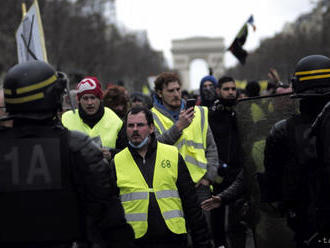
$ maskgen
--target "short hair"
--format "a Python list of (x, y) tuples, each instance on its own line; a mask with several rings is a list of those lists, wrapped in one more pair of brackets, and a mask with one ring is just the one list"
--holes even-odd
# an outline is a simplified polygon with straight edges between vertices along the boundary
[(127, 119), (129, 114), (134, 115), (139, 114), (137, 113), (143, 112), (146, 118), (148, 126), (149, 125), (154, 124), (153, 118), (153, 114), (152, 113), (147, 107), (141, 106), (137, 106), (132, 108), (127, 112), (125, 119), (125, 128), (127, 125)]
[(182, 90), (182, 94), (181, 92), (182, 96), (187, 96), (187, 98), (191, 98), (191, 94), (186, 90)]
[(246, 86), (245, 89), (248, 97), (252, 97), (259, 96), (260, 94), (260, 86), (258, 82), (256, 81), (249, 81)]
[(153, 106), (153, 104), (151, 96), (144, 94), (140, 92), (135, 92), (130, 95), (130, 102), (132, 103), (137, 102), (137, 101), (142, 103), (143, 106), (145, 106), (149, 109), (151, 109)]
[(155, 91), (160, 90), (162, 90), (165, 85), (166, 87), (169, 83), (174, 82), (178, 82), (178, 83), (181, 87), (181, 81), (177, 73), (171, 72), (163, 72), (159, 74), (155, 80), (154, 85), (155, 83)]
[(133, 92), (130, 96), (130, 101), (132, 102), (139, 101), (143, 103), (144, 103), (145, 99), (144, 98), (144, 94), (140, 92)]
[(115, 85), (111, 85), (104, 91), (103, 100), (104, 104), (106, 107), (113, 108), (114, 106), (122, 104), (123, 105), (127, 105), (128, 99), (128, 97), (126, 93), (126, 88), (122, 86)]
[(220, 88), (221, 88), (223, 84), (229, 82), (234, 82), (235, 84), (235, 81), (233, 77), (228, 76), (224, 76), (222, 77), (218, 80), (218, 82), (217, 87)]

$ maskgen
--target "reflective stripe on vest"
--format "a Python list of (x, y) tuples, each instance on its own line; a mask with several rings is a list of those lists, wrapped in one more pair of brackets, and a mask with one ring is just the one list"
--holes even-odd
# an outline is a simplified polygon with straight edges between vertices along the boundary
[(204, 149), (204, 148), (203, 144), (194, 142), (194, 141), (182, 139), (181, 142), (180, 141), (177, 145), (177, 148), (180, 150), (182, 146), (186, 145), (187, 146), (192, 146), (196, 149)]
[(123, 124), (122, 120), (110, 109), (104, 106), (104, 115), (94, 127), (90, 128), (87, 124), (83, 122), (79, 115), (79, 111), (74, 112), (70, 111), (65, 112), (62, 116), (62, 124), (70, 130), (75, 130), (80, 131), (86, 134), (92, 138), (96, 137), (100, 137), (102, 142), (102, 146), (108, 148), (115, 148), (117, 136)]
[(179, 210), (172, 210), (170, 211), (164, 212), (163, 215), (165, 219), (169, 219), (179, 217), (183, 217), (183, 212)]
[(125, 217), (127, 221), (127, 222), (140, 221), (147, 221), (147, 213), (139, 213), (131, 214), (127, 213), (126, 215), (125, 213)]
[[(180, 153), (183, 157), (186, 163), (191, 176), (194, 182), (197, 183), (205, 174), (207, 170), (207, 161), (205, 153), (206, 145), (206, 140), (208, 125), (208, 109), (197, 105), (195, 108), (195, 116), (192, 122), (188, 127), (184, 129), (181, 136), (174, 145), (177, 147)], [(174, 125), (174, 121), (167, 117), (154, 107), (153, 106), (152, 110), (156, 128), (157, 128), (161, 135)]]
[(179, 198), (179, 194), (178, 194), (177, 190), (164, 190), (156, 192), (156, 197), (159, 199), (163, 198), (167, 198), (174, 197)]
[[(121, 195), (120, 198), (121, 202), (136, 200), (143, 199), (148, 199), (148, 196), (149, 192), (132, 192), (134, 193), (125, 194)], [(160, 199), (160, 198), (164, 198), (175, 197), (179, 198), (179, 195), (177, 191), (175, 190), (165, 190), (156, 192), (156, 197)]]
[(132, 193), (131, 193), (120, 195), (120, 199), (122, 203), (123, 202), (135, 200), (144, 199), (148, 199), (148, 196), (149, 192), (134, 192)]
[(207, 170), (207, 163), (200, 162), (193, 157), (188, 155), (185, 156), (185, 161), (190, 164), (192, 164), (198, 166), (200, 168)]
[(177, 148), (157, 142), (157, 151), (155, 163), (153, 183), (153, 188), (149, 188), (144, 178), (134, 160), (128, 148), (125, 149), (116, 155), (114, 159), (117, 178), (117, 184), (120, 190), (120, 197), (128, 223), (132, 226), (135, 233), (135, 238), (140, 238), (146, 234), (148, 227), (148, 216), (149, 196), (150, 192), (154, 192), (156, 200), (159, 206), (162, 215), (168, 228), (174, 233), (179, 234), (186, 233), (185, 221), (183, 215), (182, 205), (176, 185), (178, 169), (178, 152)]
[[(147, 221), (147, 214), (145, 213), (137, 213), (133, 214), (125, 214), (125, 217), (128, 222), (141, 221)], [(165, 220), (170, 220), (168, 219), (183, 217), (183, 212), (179, 210), (170, 210), (172, 211), (163, 212), (163, 216)]]

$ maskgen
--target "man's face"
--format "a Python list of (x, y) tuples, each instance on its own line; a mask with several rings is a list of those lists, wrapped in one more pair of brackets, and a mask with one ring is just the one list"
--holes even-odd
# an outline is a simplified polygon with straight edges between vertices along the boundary
[(163, 104), (167, 109), (172, 110), (176, 110), (180, 108), (181, 104), (181, 87), (178, 82), (171, 82), (166, 85), (164, 85), (162, 90), (158, 91), (158, 95), (162, 100)]
[(230, 81), (232, 82), (227, 82), (222, 84), (221, 88), (216, 88), (218, 96), (223, 99), (236, 99), (237, 93), (236, 89), (236, 85), (235, 82), (234, 82)]
[(212, 82), (210, 81), (205, 81), (203, 85), (203, 89), (214, 89), (214, 86)]
[(138, 145), (148, 136), (152, 133), (154, 132), (154, 125), (152, 124), (148, 125), (145, 115), (143, 112), (138, 112), (140, 113), (134, 114), (129, 113), (127, 117), (127, 123), (126, 132), (128, 140), (134, 144), (134, 145)]
[(120, 103), (120, 104), (112, 106), (111, 107), (112, 110), (121, 118), (122, 118), (126, 115), (127, 107), (124, 103)]
[(212, 101), (216, 99), (216, 91), (214, 85), (211, 81), (205, 81), (203, 84), (202, 89), (203, 93), (203, 97), (207, 100)]
[(131, 103), (131, 108), (139, 106), (142, 106), (140, 107), (144, 106), (144, 103), (142, 101), (136, 100), (132, 102)]
[(92, 115), (96, 113), (97, 113), (98, 110), (100, 106), (100, 99), (95, 96), (96, 95), (90, 94), (85, 94), (80, 98), (79, 102), (82, 108), (88, 115)]

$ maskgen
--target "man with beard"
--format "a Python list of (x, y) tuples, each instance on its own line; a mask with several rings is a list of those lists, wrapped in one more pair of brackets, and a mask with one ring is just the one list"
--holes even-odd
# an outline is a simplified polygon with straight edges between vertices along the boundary
[(216, 93), (216, 89), (217, 81), (215, 77), (211, 75), (209, 75), (202, 78), (200, 83), (200, 87), (201, 105), (204, 106), (205, 106), (209, 108), (213, 103), (215, 99), (216, 101), (217, 96)]
[(75, 130), (80, 131), (88, 135), (99, 145), (106, 159), (111, 159), (111, 155), (110, 150), (119, 147), (116, 145), (118, 134), (122, 127), (123, 122), (116, 114), (115, 112), (108, 108), (104, 107), (102, 99), (103, 98), (103, 94), (100, 83), (96, 77), (85, 77), (77, 86), (77, 95), (79, 107), (78, 111), (73, 112), (72, 110), (65, 112), (62, 116), (62, 124), (70, 130)]
[[(155, 122), (155, 131), (157, 139), (161, 142), (166, 144), (175, 145), (186, 162), (188, 169), (196, 187), (199, 203), (211, 196), (210, 185), (214, 180), (217, 174), (218, 162), (219, 164), (216, 146), (214, 140), (208, 121), (208, 110), (206, 107), (198, 106), (186, 108), (186, 102), (182, 100), (181, 89), (181, 81), (177, 74), (170, 72), (163, 72), (156, 77), (155, 84), (154, 107), (152, 109)], [(209, 212), (204, 212), (206, 219), (210, 225)]]
[[(243, 173), (242, 168), (242, 153), (240, 149), (240, 144), (237, 124), (236, 113), (234, 107), (237, 101), (237, 90), (235, 81), (232, 77), (224, 76), (219, 79), (216, 90), (218, 98), (209, 109), (209, 121), (210, 127), (214, 136), (218, 151), (218, 158), (224, 162), (218, 169), (219, 178), (214, 185), (214, 192), (215, 196), (202, 203), (203, 208), (210, 210), (206, 205), (213, 202), (217, 208), (211, 210), (211, 220), (214, 239), (216, 247), (223, 245), (228, 242), (229, 247), (245, 247), (245, 227), (240, 222), (239, 213), (243, 203), (242, 196), (245, 190)], [(225, 219), (228, 219), (227, 224), (225, 227)]]
[(191, 231), (194, 247), (206, 248), (211, 246), (209, 235), (206, 223), (203, 217), (201, 208), (197, 202), (197, 197), (193, 182), (186, 166), (185, 162), (175, 146), (164, 144), (157, 141), (154, 134), (155, 125), (154, 127), (152, 112), (146, 107), (138, 106), (132, 108), (128, 113), (125, 120), (126, 126), (126, 134), (128, 141), (128, 147), (116, 154), (111, 164), (115, 171), (117, 184), (119, 188), (121, 201), (125, 211), (126, 220), (133, 227), (135, 234), (135, 244), (140, 248), (183, 248), (187, 247), (187, 238), (186, 221)]

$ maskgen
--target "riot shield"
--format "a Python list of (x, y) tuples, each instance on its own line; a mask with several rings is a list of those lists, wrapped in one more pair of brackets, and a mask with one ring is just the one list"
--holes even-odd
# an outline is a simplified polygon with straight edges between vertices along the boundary
[(256, 248), (294, 247), (293, 239), (293, 235), (291, 231), (286, 225), (286, 220), (272, 207), (268, 204), (260, 202), (260, 190), (256, 174), (264, 172), (264, 153), (265, 141), (273, 125), (278, 121), (289, 118), (298, 112), (298, 100), (291, 98), (289, 94), (284, 94), (280, 95), (275, 95), (241, 99), (237, 105), (237, 113), (238, 127), (242, 145), (244, 166), (245, 166), (252, 210), (253, 219), (249, 225), (254, 232), (255, 244)]

